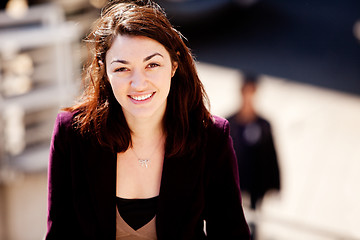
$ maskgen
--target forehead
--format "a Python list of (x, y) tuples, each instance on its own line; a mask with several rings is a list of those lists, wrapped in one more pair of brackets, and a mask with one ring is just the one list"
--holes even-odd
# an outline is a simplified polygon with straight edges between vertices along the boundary
[(160, 53), (164, 56), (165, 55), (169, 58), (169, 54), (164, 46), (155, 40), (144, 36), (117, 35), (112, 44), (109, 50), (107, 51), (106, 56), (111, 58), (115, 57), (117, 58), (121, 57), (124, 58), (128, 58), (145, 57), (155, 53), (156, 52)]

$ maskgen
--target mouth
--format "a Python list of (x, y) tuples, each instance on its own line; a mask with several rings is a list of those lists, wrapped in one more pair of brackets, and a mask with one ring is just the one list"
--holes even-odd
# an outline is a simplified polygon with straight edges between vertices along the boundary
[(151, 98), (155, 93), (156, 92), (152, 92), (152, 93), (141, 95), (128, 95), (130, 98), (136, 101), (145, 101)]

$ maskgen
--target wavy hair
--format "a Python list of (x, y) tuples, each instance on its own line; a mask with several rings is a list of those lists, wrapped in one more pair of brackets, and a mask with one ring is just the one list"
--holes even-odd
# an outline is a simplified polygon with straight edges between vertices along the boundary
[(64, 110), (77, 112), (74, 118), (74, 124), (81, 134), (89, 134), (96, 137), (97, 141), (103, 146), (108, 147), (113, 151), (120, 152), (126, 151), (131, 145), (131, 132), (124, 117), (121, 106), (116, 100), (106, 74), (106, 67), (105, 56), (117, 35), (142, 36), (148, 37), (162, 44), (169, 53), (172, 62), (178, 62), (178, 68), (172, 80), (163, 122), (163, 127), (166, 134), (165, 157), (181, 155), (194, 151), (199, 144), (204, 130), (211, 120), (210, 114), (207, 108), (208, 99), (197, 73), (193, 57), (189, 49), (185, 44), (182, 36), (170, 23), (163, 9), (157, 4), (150, 0), (136, 0), (134, 1), (112, 1), (103, 9), (100, 17), (94, 24), (86, 39), (89, 55), (83, 71), (83, 78), (85, 89), (77, 104)]

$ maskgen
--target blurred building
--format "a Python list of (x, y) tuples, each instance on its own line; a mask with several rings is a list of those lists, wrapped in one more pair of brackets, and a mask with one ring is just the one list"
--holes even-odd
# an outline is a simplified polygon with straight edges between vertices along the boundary
[(49, 147), (52, 129), (56, 115), (60, 108), (72, 102), (74, 97), (78, 93), (81, 64), (81, 54), (79, 45), (83, 30), (77, 25), (67, 20), (67, 13), (61, 5), (50, 3), (36, 4), (30, 1), (9, 1), (3, 5), (0, 14), (0, 239), (8, 240), (19, 239), (39, 239), (44, 235), (46, 226), (47, 170)]

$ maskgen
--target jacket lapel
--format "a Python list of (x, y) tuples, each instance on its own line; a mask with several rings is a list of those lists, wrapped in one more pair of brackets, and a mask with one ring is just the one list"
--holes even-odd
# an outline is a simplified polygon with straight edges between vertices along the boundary
[[(184, 232), (185, 229), (191, 229), (197, 220), (193, 215), (201, 214), (203, 206), (202, 203), (203, 190), (201, 178), (203, 174), (201, 170), (202, 161), (201, 154), (194, 157), (186, 156), (175, 158), (165, 158), (164, 163), (160, 191), (158, 210), (156, 219), (158, 239), (171, 239), (174, 235), (182, 239), (182, 238), (186, 239), (187, 232)], [(188, 224), (192, 226), (185, 226)]]
[(97, 147), (87, 153), (89, 153), (87, 163), (87, 175), (90, 194), (92, 196), (91, 203), (95, 212), (96, 223), (99, 228), (97, 232), (102, 239), (115, 239), (116, 229), (116, 204), (115, 200), (116, 192), (116, 154), (99, 147)]

